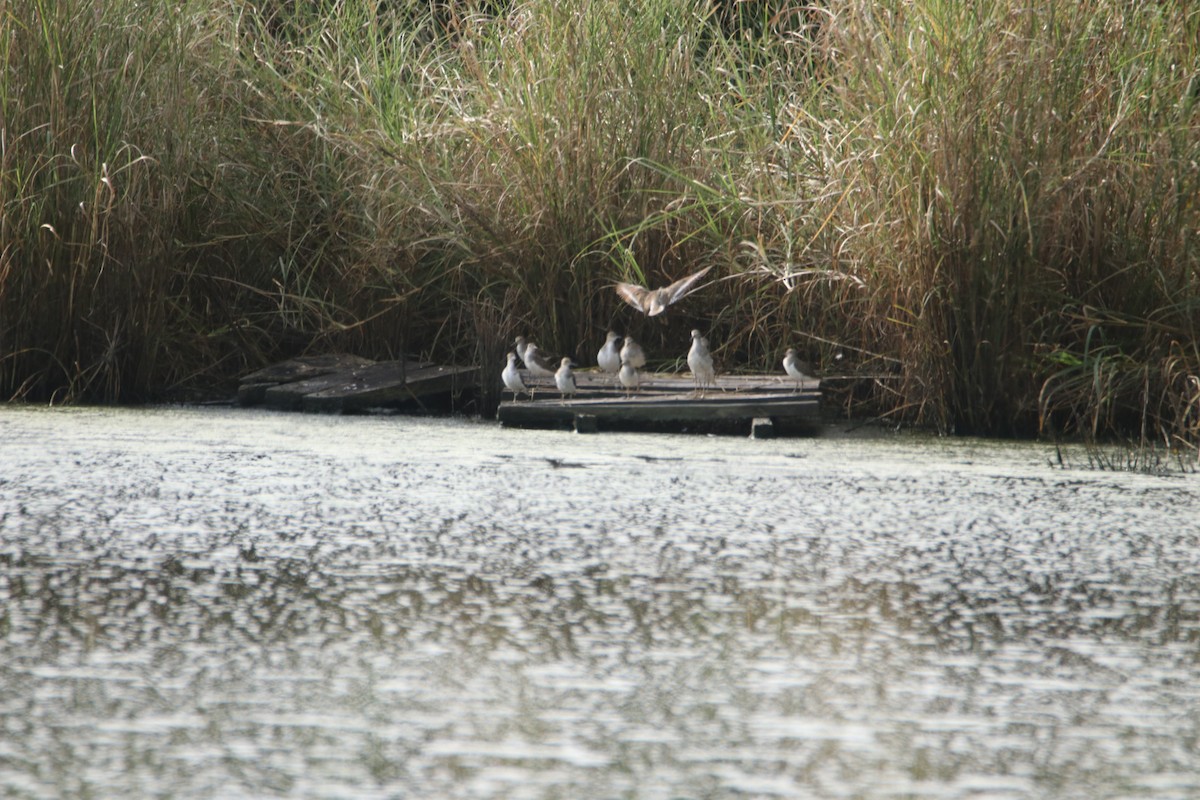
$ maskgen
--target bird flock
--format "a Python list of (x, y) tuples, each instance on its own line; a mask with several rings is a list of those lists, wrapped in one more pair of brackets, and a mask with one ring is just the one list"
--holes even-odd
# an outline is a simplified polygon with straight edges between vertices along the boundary
[[(556, 369), (536, 343), (518, 335), (514, 342), (515, 350), (507, 353), (505, 366), (501, 374), (504, 385), (517, 399), (526, 394), (532, 401), (535, 387), (527, 384), (518, 365), (522, 364), (530, 378), (552, 379), (564, 403), (576, 394), (578, 387), (572, 368), (578, 365), (569, 357), (562, 357)], [(602, 373), (623, 386), (627, 397), (640, 390), (640, 370), (646, 366), (647, 360), (643, 348), (629, 334), (623, 337), (611, 329), (596, 356), (597, 366)], [(712, 267), (707, 267), (662, 288), (652, 289), (629, 283), (617, 283), (614, 288), (620, 298), (647, 316), (659, 316), (670, 306), (701, 287), (697, 285)], [(699, 329), (692, 329), (691, 343), (686, 360), (692, 375), (696, 394), (702, 397), (716, 385), (716, 371), (708, 340)], [(799, 390), (804, 380), (812, 380), (794, 348), (788, 348), (782, 363), (783, 369)]]

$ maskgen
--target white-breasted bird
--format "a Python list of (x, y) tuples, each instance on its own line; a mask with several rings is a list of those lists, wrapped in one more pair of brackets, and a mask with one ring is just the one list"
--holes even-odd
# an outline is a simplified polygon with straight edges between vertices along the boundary
[(553, 378), (555, 374), (555, 370), (551, 368), (550, 363), (541, 352), (536, 343), (528, 342), (523, 359), (527, 370), (535, 377), (542, 378)]
[(639, 374), (636, 367), (630, 361), (623, 361), (620, 368), (618, 376), (621, 383), (626, 388), (626, 397), (628, 397), (632, 391), (638, 391), (640, 382)]
[(633, 338), (627, 335), (624, 339), (624, 343), (619, 354), (620, 360), (622, 364), (629, 362), (636, 370), (645, 367), (646, 363), (646, 357), (644, 352), (640, 345), (635, 342)]
[(656, 316), (662, 313), (671, 305), (697, 289), (697, 282), (711, 270), (711, 265), (664, 287), (652, 290), (636, 284), (620, 282), (614, 285), (619, 296), (627, 303), (648, 316)]
[(559, 367), (555, 374), (555, 382), (559, 391), (564, 398), (569, 398), (575, 394), (577, 390), (576, 382), (571, 369), (573, 362), (569, 357), (563, 357)]
[(530, 394), (525, 384), (516, 365), (517, 361), (517, 354), (511, 351), (507, 355), (507, 364), (502, 373), (502, 379), (506, 388), (514, 394), (514, 401), (522, 393)]
[(702, 395), (705, 389), (715, 384), (715, 370), (707, 339), (703, 337), (698, 329), (693, 329), (691, 333), (692, 343), (687, 356), (687, 362), (692, 373), (696, 391)]
[(803, 382), (807, 380), (815, 380), (810, 375), (806, 374), (806, 370), (810, 369), (809, 365), (799, 359), (797, 352), (794, 348), (788, 348), (782, 363), (785, 371), (796, 383), (796, 388), (800, 389)]
[(622, 338), (613, 331), (608, 331), (605, 343), (597, 355), (597, 364), (603, 372), (612, 377), (618, 373), (621, 365), (620, 352), (616, 344)]
[(515, 352), (522, 364), (525, 364), (525, 357), (529, 344), (528, 340), (523, 336), (517, 336), (514, 342)]

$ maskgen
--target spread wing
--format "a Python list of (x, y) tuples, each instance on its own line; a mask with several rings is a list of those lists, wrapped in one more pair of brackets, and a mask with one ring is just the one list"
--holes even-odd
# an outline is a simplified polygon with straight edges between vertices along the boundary
[(663, 288), (651, 290), (639, 285), (621, 282), (614, 285), (619, 296), (630, 305), (649, 316), (655, 316), (662, 313), (669, 306), (698, 288), (697, 283), (713, 268), (710, 266), (683, 278)]
[(648, 309), (648, 301), (650, 293), (645, 287), (630, 283), (618, 282), (615, 286), (616, 291), (621, 298), (626, 302), (643, 313), (646, 313)]
[(697, 288), (696, 284), (712, 269), (712, 265), (683, 278), (671, 284), (663, 290), (666, 296), (664, 305), (667, 305), (676, 302), (689, 293)]

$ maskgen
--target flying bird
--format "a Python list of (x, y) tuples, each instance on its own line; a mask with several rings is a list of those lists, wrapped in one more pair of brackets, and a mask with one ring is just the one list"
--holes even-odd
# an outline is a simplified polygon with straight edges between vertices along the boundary
[(615, 286), (618, 295), (626, 302), (648, 316), (656, 316), (663, 313), (670, 306), (697, 289), (696, 283), (713, 268), (709, 266), (677, 281), (665, 287), (652, 290), (636, 284), (618, 282)]

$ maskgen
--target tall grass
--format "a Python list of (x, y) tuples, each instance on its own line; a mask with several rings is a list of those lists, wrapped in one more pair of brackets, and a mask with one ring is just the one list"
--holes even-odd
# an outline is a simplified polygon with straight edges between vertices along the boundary
[[(872, 412), (957, 432), (1099, 434), (1116, 429), (1172, 445), (1199, 439), (1200, 15), (1183, 2), (1044, 4), (974, 0), (835, 0), (813, 5), (652, 1), (379, 3), (357, 0), (255, 5), (199, 0), (151, 10), (132, 2), (8, 0), (0, 8), (3, 219), (0, 223), (0, 395), (79, 400), (128, 400), (218, 387), (248, 366), (309, 349), (344, 348), (379, 357), (410, 354), (499, 365), (506, 341), (524, 331), (555, 351), (589, 359), (609, 326), (635, 331), (669, 365), (686, 351), (688, 329), (704, 326), (724, 368), (776, 368), (784, 346), (797, 346), (826, 372), (863, 375)], [(613, 281), (662, 282), (710, 264), (720, 279), (663, 319), (647, 320), (618, 305)]]
[(963, 431), (1030, 432), (1037, 426), (1097, 430), (1120, 415), (1140, 415), (1139, 425), (1167, 430), (1183, 421), (1165, 399), (1200, 369), (1196, 268), (1200, 186), (1200, 14), (1179, 2), (1136, 6), (1104, 1), (1050, 6), (960, 1), (861, 5), (837, 21), (835, 58), (849, 70), (834, 91), (837, 105), (858, 127), (849, 168), (862, 170), (862, 198), (884, 224), (869, 229), (861, 251), (882, 256), (868, 282), (892, 287), (874, 294), (872, 316), (890, 311), (902, 327), (905, 397), (940, 426)]
[[(261, 102), (242, 82), (230, 17), (209, 4), (144, 4), (10, 0), (0, 7), (2, 141), (0, 157), (3, 214), (0, 234), (0, 394), (65, 401), (132, 400), (197, 388), (221, 379), (285, 345), (300, 346), (314, 330), (303, 321), (308, 305), (321, 298), (299, 274), (330, 249), (330, 237), (312, 227), (321, 205), (312, 174), (296, 174), (288, 169), (322, 146), (319, 138), (278, 128), (260, 112)], [(304, 151), (288, 164), (288, 147)], [(308, 248), (310, 264), (298, 263)]]
[(184, 198), (170, 186), (172, 173), (180, 165), (142, 147), (143, 137), (183, 126), (175, 102), (165, 102), (173, 92), (189, 90), (179, 68), (177, 33), (160, 14), (136, 26), (129, 4), (114, 4), (107, 12), (100, 4), (13, 0), (0, 7), (0, 55), (5, 73), (0, 95), (0, 180), (3, 214), (0, 220), (0, 365), (4, 394), (80, 398), (87, 396), (122, 398), (133, 373), (154, 374), (161, 354), (155, 335), (167, 336), (172, 289), (158, 265), (167, 260), (172, 246), (169, 219), (180, 213)]

